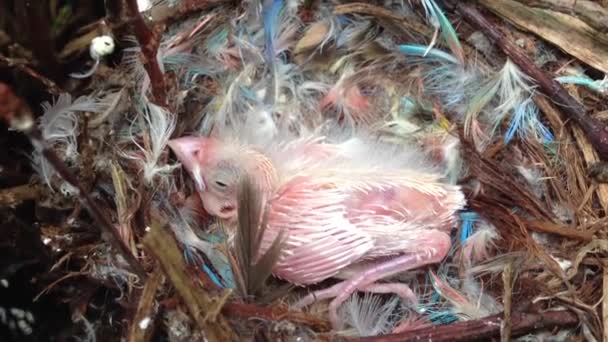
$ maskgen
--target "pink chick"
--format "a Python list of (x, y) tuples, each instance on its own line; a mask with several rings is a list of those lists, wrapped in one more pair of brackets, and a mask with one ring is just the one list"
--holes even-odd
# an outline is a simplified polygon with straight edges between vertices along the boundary
[(302, 307), (322, 299), (332, 298), (329, 309), (330, 320), (336, 329), (341, 327), (337, 312), (340, 305), (354, 292), (395, 293), (415, 303), (417, 298), (406, 284), (379, 282), (399, 273), (426, 265), (440, 262), (446, 255), (451, 245), (449, 234), (457, 220), (457, 212), (465, 206), (465, 198), (459, 187), (443, 182), (441, 173), (429, 166), (419, 152), (407, 147), (382, 144), (372, 139), (352, 138), (340, 143), (331, 143), (323, 137), (259, 144), (244, 142), (234, 139), (183, 137), (171, 141), (169, 145), (194, 180), (205, 208), (210, 214), (231, 222), (236, 222), (237, 204), (236, 193), (240, 177), (247, 175), (254, 179), (267, 200), (268, 224), (260, 252), (265, 252), (280, 232), (284, 233), (285, 241), (279, 260), (273, 269), (274, 276), (301, 286), (311, 285), (332, 277), (343, 280), (337, 284), (304, 297), (295, 306)]

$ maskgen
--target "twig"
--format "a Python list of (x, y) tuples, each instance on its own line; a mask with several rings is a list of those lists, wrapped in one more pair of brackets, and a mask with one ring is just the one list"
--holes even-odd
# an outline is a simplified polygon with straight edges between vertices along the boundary
[(454, 2), (455, 7), (467, 21), (480, 29), (503, 50), (508, 57), (515, 63), (527, 74), (536, 80), (542, 90), (560, 106), (566, 115), (578, 123), (584, 131), (602, 159), (608, 160), (608, 127), (591, 117), (587, 116), (584, 107), (579, 103), (555, 80), (541, 69), (535, 65), (533, 61), (529, 58), (494, 25), (487, 20), (477, 9), (475, 6), (465, 2)]
[[(580, 151), (585, 164), (589, 167), (598, 163), (599, 159), (597, 154), (594, 150), (589, 141), (588, 137), (577, 127), (572, 127), (572, 135)], [(605, 213), (608, 213), (608, 184), (600, 184), (595, 184), (597, 198), (601, 207)], [(579, 171), (584, 174), (583, 170)]]
[(62, 178), (79, 191), (79, 195), (84, 204), (89, 210), (90, 215), (102, 230), (102, 236), (119, 254), (127, 263), (131, 271), (139, 277), (141, 281), (145, 281), (147, 277), (145, 270), (123, 242), (118, 232), (114, 227), (108, 217), (102, 213), (96, 203), (84, 187), (55, 152), (50, 148), (46, 144), (39, 129), (32, 125), (29, 132), (26, 132), (32, 141), (35, 147), (39, 148), (44, 156)]
[[(503, 313), (495, 314), (478, 320), (453, 323), (454, 324), (425, 327), (403, 333), (357, 339), (356, 341), (376, 342), (409, 341), (462, 341), (485, 340), (499, 336), (501, 328)], [(569, 311), (551, 311), (542, 313), (513, 313), (511, 317), (512, 325), (512, 336), (520, 336), (537, 330), (557, 328), (566, 328), (575, 326), (579, 323), (579, 319), (577, 315)]]
[(553, 234), (575, 240), (578, 240), (588, 242), (593, 239), (593, 232), (579, 230), (547, 221), (536, 220), (533, 220), (525, 222), (526, 228), (537, 232)]
[(552, 128), (556, 135), (556, 140), (560, 141), (564, 134), (564, 124), (560, 113), (550, 101), (547, 97), (541, 94), (536, 94), (533, 98), (534, 102), (539, 109), (544, 113)]
[(28, 63), (27, 61), (19, 59), (12, 59), (0, 54), (0, 62), (10, 67), (14, 67), (18, 70), (28, 75), (44, 84), (47, 88), (48, 92), (54, 95), (58, 95), (64, 92), (57, 84), (50, 79), (42, 75), (27, 65)]
[(150, 30), (139, 11), (137, 0), (126, 0), (127, 11), (133, 22), (133, 30), (141, 49), (143, 60), (143, 64), (150, 78), (154, 103), (167, 108), (165, 79), (157, 60), (157, 55), (159, 43), (159, 32), (156, 30)]
[(195, 283), (186, 271), (187, 267), (176, 241), (165, 225), (154, 223), (142, 242), (147, 250), (160, 264), (166, 275), (181, 297), (198, 328), (205, 333), (207, 340), (212, 341), (232, 341), (237, 339), (228, 323), (220, 312), (231, 291), (226, 291), (220, 296), (213, 296)]
[(231, 302), (225, 305), (222, 311), (226, 316), (237, 317), (247, 319), (253, 317), (261, 318), (266, 320), (273, 321), (287, 320), (292, 322), (309, 326), (319, 332), (326, 332), (330, 331), (331, 327), (330, 323), (326, 320), (319, 318), (313, 316), (302, 312), (292, 311), (283, 306), (264, 307), (252, 304), (240, 303)]
[(49, 284), (41, 291), (35, 296), (33, 297), (32, 302), (37, 302), (40, 297), (51, 290), (54, 287), (61, 282), (67, 279), (79, 276), (88, 276), (87, 272), (81, 271), (77, 271), (79, 272), (70, 272)]
[(41, 188), (39, 186), (28, 184), (24, 184), (26, 185), (21, 185), (10, 188), (0, 190), (0, 207), (12, 207), (21, 203), (28, 200), (32, 200), (38, 198), (41, 192)]
[(511, 340), (512, 326), (512, 311), (512, 292), (514, 279), (513, 278), (513, 262), (510, 262), (505, 266), (502, 274), (503, 286), (503, 296), (504, 316), (504, 320), (501, 327), (501, 342), (507, 342)]
[(152, 327), (155, 315), (154, 310), (154, 304), (157, 291), (162, 286), (163, 278), (163, 273), (158, 267), (150, 276), (144, 286), (135, 315), (131, 323), (127, 340), (129, 342), (141, 342), (150, 341), (153, 333), (153, 329)]

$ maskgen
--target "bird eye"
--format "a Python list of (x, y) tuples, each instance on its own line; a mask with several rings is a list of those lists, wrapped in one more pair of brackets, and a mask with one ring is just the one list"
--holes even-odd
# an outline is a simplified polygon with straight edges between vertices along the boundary
[(223, 188), (227, 187), (227, 184), (220, 181), (215, 181), (215, 184), (221, 188)]

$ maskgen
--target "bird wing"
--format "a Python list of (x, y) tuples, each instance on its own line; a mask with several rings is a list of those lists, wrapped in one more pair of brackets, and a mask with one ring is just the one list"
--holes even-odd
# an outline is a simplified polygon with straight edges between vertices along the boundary
[(359, 229), (346, 218), (345, 195), (333, 184), (309, 177), (297, 177), (285, 184), (269, 202), (268, 225), (263, 238), (261, 252), (264, 252), (281, 232), (285, 233), (285, 238), (281, 256), (273, 269), (275, 275), (296, 284), (303, 285), (313, 284), (336, 275), (343, 268), (359, 260), (374, 247), (373, 237)]
[(268, 226), (262, 244), (262, 253), (282, 231), (286, 237), (281, 256), (273, 271), (275, 275), (296, 284), (306, 285), (315, 283), (334, 276), (344, 268), (362, 260), (383, 256), (416, 251), (433, 245), (432, 238), (437, 231), (449, 231), (455, 222), (457, 211), (464, 207), (465, 199), (459, 187), (440, 183), (436, 175), (420, 174), (404, 171), (399, 174), (351, 174), (351, 178), (340, 175), (334, 177), (329, 174), (340, 172), (334, 169), (325, 176), (317, 174), (313, 177), (300, 176), (288, 181), (270, 201)]
[(373, 237), (375, 246), (365, 257), (367, 259), (407, 252), (412, 252), (432, 245), (432, 237), (438, 231), (448, 232), (454, 227), (457, 217), (457, 212), (465, 207), (465, 198), (459, 187), (439, 182), (437, 176), (404, 170), (400, 174), (380, 173), (366, 177), (360, 174), (356, 181), (348, 180), (342, 186), (344, 192), (348, 194), (346, 201), (347, 215), (348, 220), (355, 225), (357, 229)]
[[(371, 170), (364, 173), (358, 173), (354, 170), (343, 171), (335, 170), (336, 178), (341, 180), (338, 185), (342, 192), (348, 194), (347, 201), (348, 213), (350, 220), (360, 220), (370, 215), (377, 215), (401, 221), (423, 225), (427, 228), (441, 228), (453, 223), (455, 212), (463, 208), (465, 204), (465, 198), (459, 186), (443, 183), (437, 174), (427, 173), (404, 169), (397, 171), (377, 171)], [(336, 174), (341, 171), (343, 175)]]

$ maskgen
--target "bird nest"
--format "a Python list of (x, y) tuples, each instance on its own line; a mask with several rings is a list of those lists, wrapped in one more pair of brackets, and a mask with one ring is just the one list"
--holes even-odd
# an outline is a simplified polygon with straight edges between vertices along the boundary
[[(495, 338), (521, 340), (598, 340), (605, 336), (606, 239), (608, 131), (606, 124), (607, 22), (608, 10), (595, 3), (581, 0), (572, 6), (549, 0), (535, 2), (499, 1), (458, 2), (433, 0), (352, 2), (342, 1), (162, 1), (108, 0), (102, 5), (41, 1), (26, 8), (17, 0), (0, 6), (0, 115), (4, 120), (0, 158), (2, 252), (0, 318), (4, 333), (16, 340), (62, 340), (72, 335), (87, 340), (169, 341), (288, 340), (335, 340), (339, 339), (465, 341)], [(339, 256), (330, 254), (339, 245), (309, 252), (322, 267), (345, 257), (358, 266), (435, 253), (429, 262), (413, 262), (375, 283), (377, 291), (366, 291), (366, 277), (379, 268), (351, 269), (352, 291), (343, 302), (324, 298), (327, 289), (346, 291), (334, 274), (294, 277), (304, 264), (292, 245), (304, 241), (318, 242), (330, 229), (367, 228), (360, 237), (367, 248), (358, 258), (354, 247)], [(340, 211), (330, 211), (329, 189), (347, 189), (382, 209), (343, 200)], [(210, 185), (209, 158), (239, 164), (240, 172), (223, 174)], [(210, 190), (229, 187), (237, 200), (216, 206)], [(367, 216), (347, 217), (353, 207), (374, 211)], [(388, 191), (408, 194), (389, 200)], [(441, 238), (451, 241), (443, 254)], [(206, 149), (187, 149), (205, 141)], [(393, 218), (402, 209), (401, 221)]]

